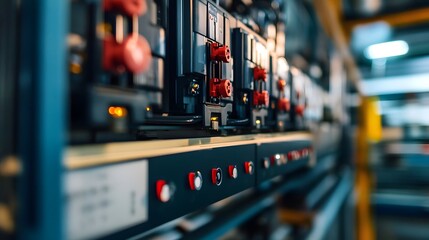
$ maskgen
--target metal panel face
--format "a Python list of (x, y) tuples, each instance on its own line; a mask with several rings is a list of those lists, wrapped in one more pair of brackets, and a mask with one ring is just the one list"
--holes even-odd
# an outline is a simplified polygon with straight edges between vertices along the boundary
[(193, 48), (194, 48), (193, 53), (194, 57), (193, 58), (193, 71), (199, 73), (206, 75), (207, 73), (206, 64), (207, 66), (207, 56), (206, 54), (207, 50), (206, 43), (207, 39), (203, 36), (199, 34), (195, 33), (193, 33), (194, 37), (194, 41)]
[(230, 29), (224, 30), (224, 17), (222, 13), (221, 12), (217, 12), (217, 16), (216, 31), (216, 41), (222, 44), (226, 44), (224, 42), (225, 34), (226, 36), (226, 31), (230, 31), (228, 30)]
[(210, 39), (215, 40), (216, 38), (216, 26), (218, 23), (220, 19), (218, 19), (218, 12), (217, 8), (212, 5), (213, 4), (208, 3), (208, 36), (206, 37), (212, 38)]
[(131, 162), (69, 172), (65, 177), (66, 197), (65, 211), (67, 215), (67, 237), (70, 239), (83, 239), (99, 237), (148, 220), (148, 164), (147, 159)]
[[(246, 173), (245, 164), (251, 162), (254, 164), (255, 156), (255, 145), (245, 145), (243, 146), (220, 148), (191, 152), (149, 159), (149, 203), (150, 207), (149, 214), (152, 223), (160, 224), (167, 221), (192, 212), (207, 206), (215, 202), (252, 187), (255, 185), (256, 174), (254, 166), (252, 174)], [(170, 185), (170, 189), (174, 188), (175, 190), (170, 199), (165, 202), (161, 201), (160, 196), (157, 196), (157, 185), (160, 181), (164, 181)], [(192, 190), (189, 181), (189, 174), (200, 172), (202, 179), (201, 190)], [(216, 184), (212, 179), (214, 169), (220, 169), (221, 174), (220, 183)], [(230, 175), (230, 166), (236, 167), (235, 173), (236, 179)]]
[(207, 23), (207, 6), (203, 3), (199, 1), (196, 2), (197, 6), (197, 13), (196, 11), (193, 17), (194, 17), (194, 31), (195, 31), (203, 35), (206, 35)]
[(293, 172), (307, 165), (309, 161), (310, 157), (312, 153), (311, 142), (302, 140), (304, 141), (285, 142), (277, 143), (270, 143), (262, 144), (257, 147), (257, 157), (256, 161), (257, 171), (257, 182), (258, 184), (271, 179), (278, 176)]

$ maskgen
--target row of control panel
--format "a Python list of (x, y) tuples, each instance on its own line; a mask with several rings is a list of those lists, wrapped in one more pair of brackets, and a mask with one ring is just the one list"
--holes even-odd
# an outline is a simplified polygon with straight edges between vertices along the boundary
[(313, 154), (312, 144), (309, 138), (295, 141), (240, 145), (236, 146), (210, 148), (206, 149), (131, 161), (98, 167), (73, 170), (67, 173), (66, 182), (66, 210), (68, 235), (69, 239), (80, 239), (106, 237), (113, 239), (124, 238), (146, 231), (164, 223), (208, 206), (213, 203), (234, 195), (247, 189), (258, 187), (262, 183), (280, 176), (284, 176), (307, 166)]
[[(248, 26), (213, 2), (206, 0), (181, 0), (177, 1), (157, 0), (76, 0), (71, 3), (71, 23), (69, 37), (69, 57), (71, 101), (71, 142), (97, 142), (169, 137), (170, 138), (192, 137), (196, 130), (208, 135), (233, 134), (260, 131), (276, 131), (307, 129), (306, 121), (318, 122), (323, 118), (310, 112), (322, 112), (329, 102), (322, 102), (324, 91), (306, 91), (316, 85), (306, 74), (289, 66), (284, 56), (268, 44), (266, 39), (258, 35)], [(308, 103), (321, 103), (308, 110)]]

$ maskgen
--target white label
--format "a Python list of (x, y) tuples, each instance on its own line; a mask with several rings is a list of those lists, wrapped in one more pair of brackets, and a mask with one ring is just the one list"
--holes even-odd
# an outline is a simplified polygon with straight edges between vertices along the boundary
[(112, 165), (74, 171), (67, 173), (65, 181), (66, 189), (66, 199), (65, 210), (67, 221), (67, 239), (85, 239), (98, 237), (147, 221), (148, 217), (148, 163), (146, 159), (138, 161)]

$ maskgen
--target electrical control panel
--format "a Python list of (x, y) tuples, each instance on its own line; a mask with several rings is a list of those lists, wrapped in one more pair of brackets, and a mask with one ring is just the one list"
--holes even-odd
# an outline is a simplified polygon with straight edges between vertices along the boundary
[(226, 126), (229, 115), (232, 111), (232, 102), (234, 93), (232, 69), (233, 63), (233, 58), (231, 50), (231, 29), (235, 24), (235, 19), (224, 10), (211, 1), (193, 0), (191, 1), (178, 1), (174, 3), (177, 9), (183, 11), (175, 11), (170, 15), (177, 22), (177, 29), (173, 31), (173, 37), (178, 44), (174, 52), (177, 57), (177, 62), (172, 81), (174, 81), (174, 89), (170, 92), (171, 96), (170, 103), (173, 107), (170, 112), (177, 115), (198, 115), (201, 119), (200, 127), (218, 130), (220, 126)]
[(237, 25), (233, 32), (234, 79), (235, 77), (234, 85), (235, 93), (234, 110), (233, 114), (235, 118), (246, 121), (250, 127), (258, 129), (266, 127), (266, 119), (268, 115), (269, 99), (269, 76), (268, 78), (270, 63), (266, 40), (259, 36), (247, 26), (239, 21), (237, 21)]
[(65, 179), (66, 190), (65, 201), (65, 210), (67, 218), (67, 236), (71, 239), (82, 239), (107, 236), (112, 239), (125, 238), (145, 231), (177, 218), (196, 211), (248, 189), (256, 188), (263, 182), (280, 177), (284, 177), (293, 172), (306, 167), (312, 154), (313, 146), (309, 137), (305, 135), (296, 139), (271, 142), (260, 142), (255, 139), (254, 143), (231, 146), (214, 145), (179, 153), (115, 163), (110, 165), (99, 166), (79, 169), (68, 172)]
[[(305, 112), (310, 98), (317, 99), (311, 103), (318, 103), (318, 95), (324, 92), (307, 89), (308, 76), (295, 67), (291, 67), (278, 51), (282, 46), (276, 47), (276, 34), (272, 33), (274, 25), (270, 25), (271, 33), (265, 37), (259, 35), (243, 18), (232, 15), (214, 2), (205, 0), (156, 1), (146, 0), (129, 1), (121, 0), (103, 0), (97, 1), (79, 0), (71, 2), (71, 17), (68, 44), (69, 48), (71, 143), (79, 143), (171, 138), (184, 138), (198, 136), (228, 135), (253, 132), (266, 132), (302, 130), (308, 128)], [(309, 116), (314, 117), (314, 110)]]
[[(149, 215), (152, 221), (160, 223), (164, 221), (173, 219), (183, 215), (197, 210), (247, 189), (254, 187), (256, 185), (255, 144), (239, 146), (216, 148), (166, 156), (149, 159), (149, 202), (150, 206)], [(240, 156), (237, 156), (236, 152), (240, 152)]]
[(270, 126), (279, 131), (291, 130), (293, 126), (291, 120), (291, 90), (292, 92), (291, 83), (291, 79), (290, 75), (289, 66), (285, 58), (276, 56), (273, 53), (270, 57), (270, 82), (270, 93), (269, 116)]
[(71, 119), (72, 137), (77, 136), (75, 141), (103, 141), (103, 133), (111, 133), (105, 137), (104, 141), (115, 140), (114, 134), (124, 135), (136, 129), (155, 113), (162, 112), (162, 92), (164, 88), (166, 57), (166, 35), (167, 1), (127, 1), (105, 0), (95, 1), (79, 0), (71, 2), (71, 11), (70, 32), (68, 36), (71, 109), (70, 113)]
[[(296, 176), (298, 182), (319, 155), (333, 157), (338, 150), (347, 116), (344, 98), (347, 85), (327, 86), (332, 48), (301, 48), (288, 55), (286, 37), (297, 38), (301, 36), (289, 36), (290, 11), (297, 7), (288, 1), (144, 0), (91, 0), (51, 1), (13, 0), (4, 4), (9, 10), (0, 9), (10, 23), (5, 39), (14, 40), (1, 47), (7, 50), (4, 59), (9, 73), (0, 82), (6, 94), (0, 103), (8, 111), (0, 143), (6, 169), (0, 183), (8, 188), (0, 201), (6, 207), (7, 237), (27, 239), (138, 239), (171, 225), (185, 237), (204, 228), (190, 229), (174, 223), (201, 212), (221, 215), (248, 197), (251, 201), (234, 210), (239, 214), (252, 203), (263, 209), (272, 201), (266, 200)], [(331, 69), (339, 71), (332, 81), (342, 81), (344, 67), (339, 64)], [(311, 44), (325, 38), (321, 33)], [(318, 56), (319, 52), (326, 53), (322, 61)]]

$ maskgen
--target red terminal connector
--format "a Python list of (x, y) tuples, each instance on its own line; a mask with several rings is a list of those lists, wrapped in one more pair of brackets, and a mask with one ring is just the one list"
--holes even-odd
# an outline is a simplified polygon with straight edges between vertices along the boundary
[(210, 78), (209, 90), (210, 96), (213, 97), (217, 97), (226, 98), (231, 96), (232, 94), (233, 89), (232, 88), (232, 84), (229, 80), (225, 79), (223, 80), (216, 78), (212, 78), (211, 80)]
[(136, 36), (130, 35), (121, 43), (117, 43), (113, 37), (106, 37), (104, 40), (103, 51), (104, 49), (103, 62), (103, 68), (106, 70), (119, 73), (126, 71), (129, 71), (135, 74), (144, 72), (148, 69), (152, 60), (151, 50), (149, 45), (147, 41), (144, 37), (140, 36)]
[(269, 104), (269, 96), (268, 91), (264, 91), (260, 92), (258, 91), (254, 91), (253, 94), (253, 105), (256, 106), (268, 106)]
[(265, 82), (267, 81), (267, 73), (265, 69), (264, 68), (256, 67), (253, 70), (254, 76), (254, 80), (261, 80)]
[(147, 10), (147, 5), (146, 0), (104, 0), (103, 3), (103, 7), (104, 11), (112, 11), (114, 10), (119, 11), (128, 16), (141, 15), (143, 15)]
[(282, 98), (278, 100), (278, 109), (281, 111), (289, 111), (290, 109), (290, 102), (289, 100), (285, 98)]
[(305, 106), (303, 105), (300, 105), (296, 106), (295, 110), (297, 115), (302, 116), (304, 115)]
[(223, 46), (221, 46), (217, 43), (211, 43), (210, 46), (210, 59), (214, 61), (221, 61), (227, 63), (231, 62), (230, 61), (231, 55), (229, 47), (225, 45)]
[(279, 81), (278, 79), (277, 86), (278, 90), (281, 92), (283, 92), (285, 87), (286, 87), (286, 81), (282, 79), (280, 79)]

